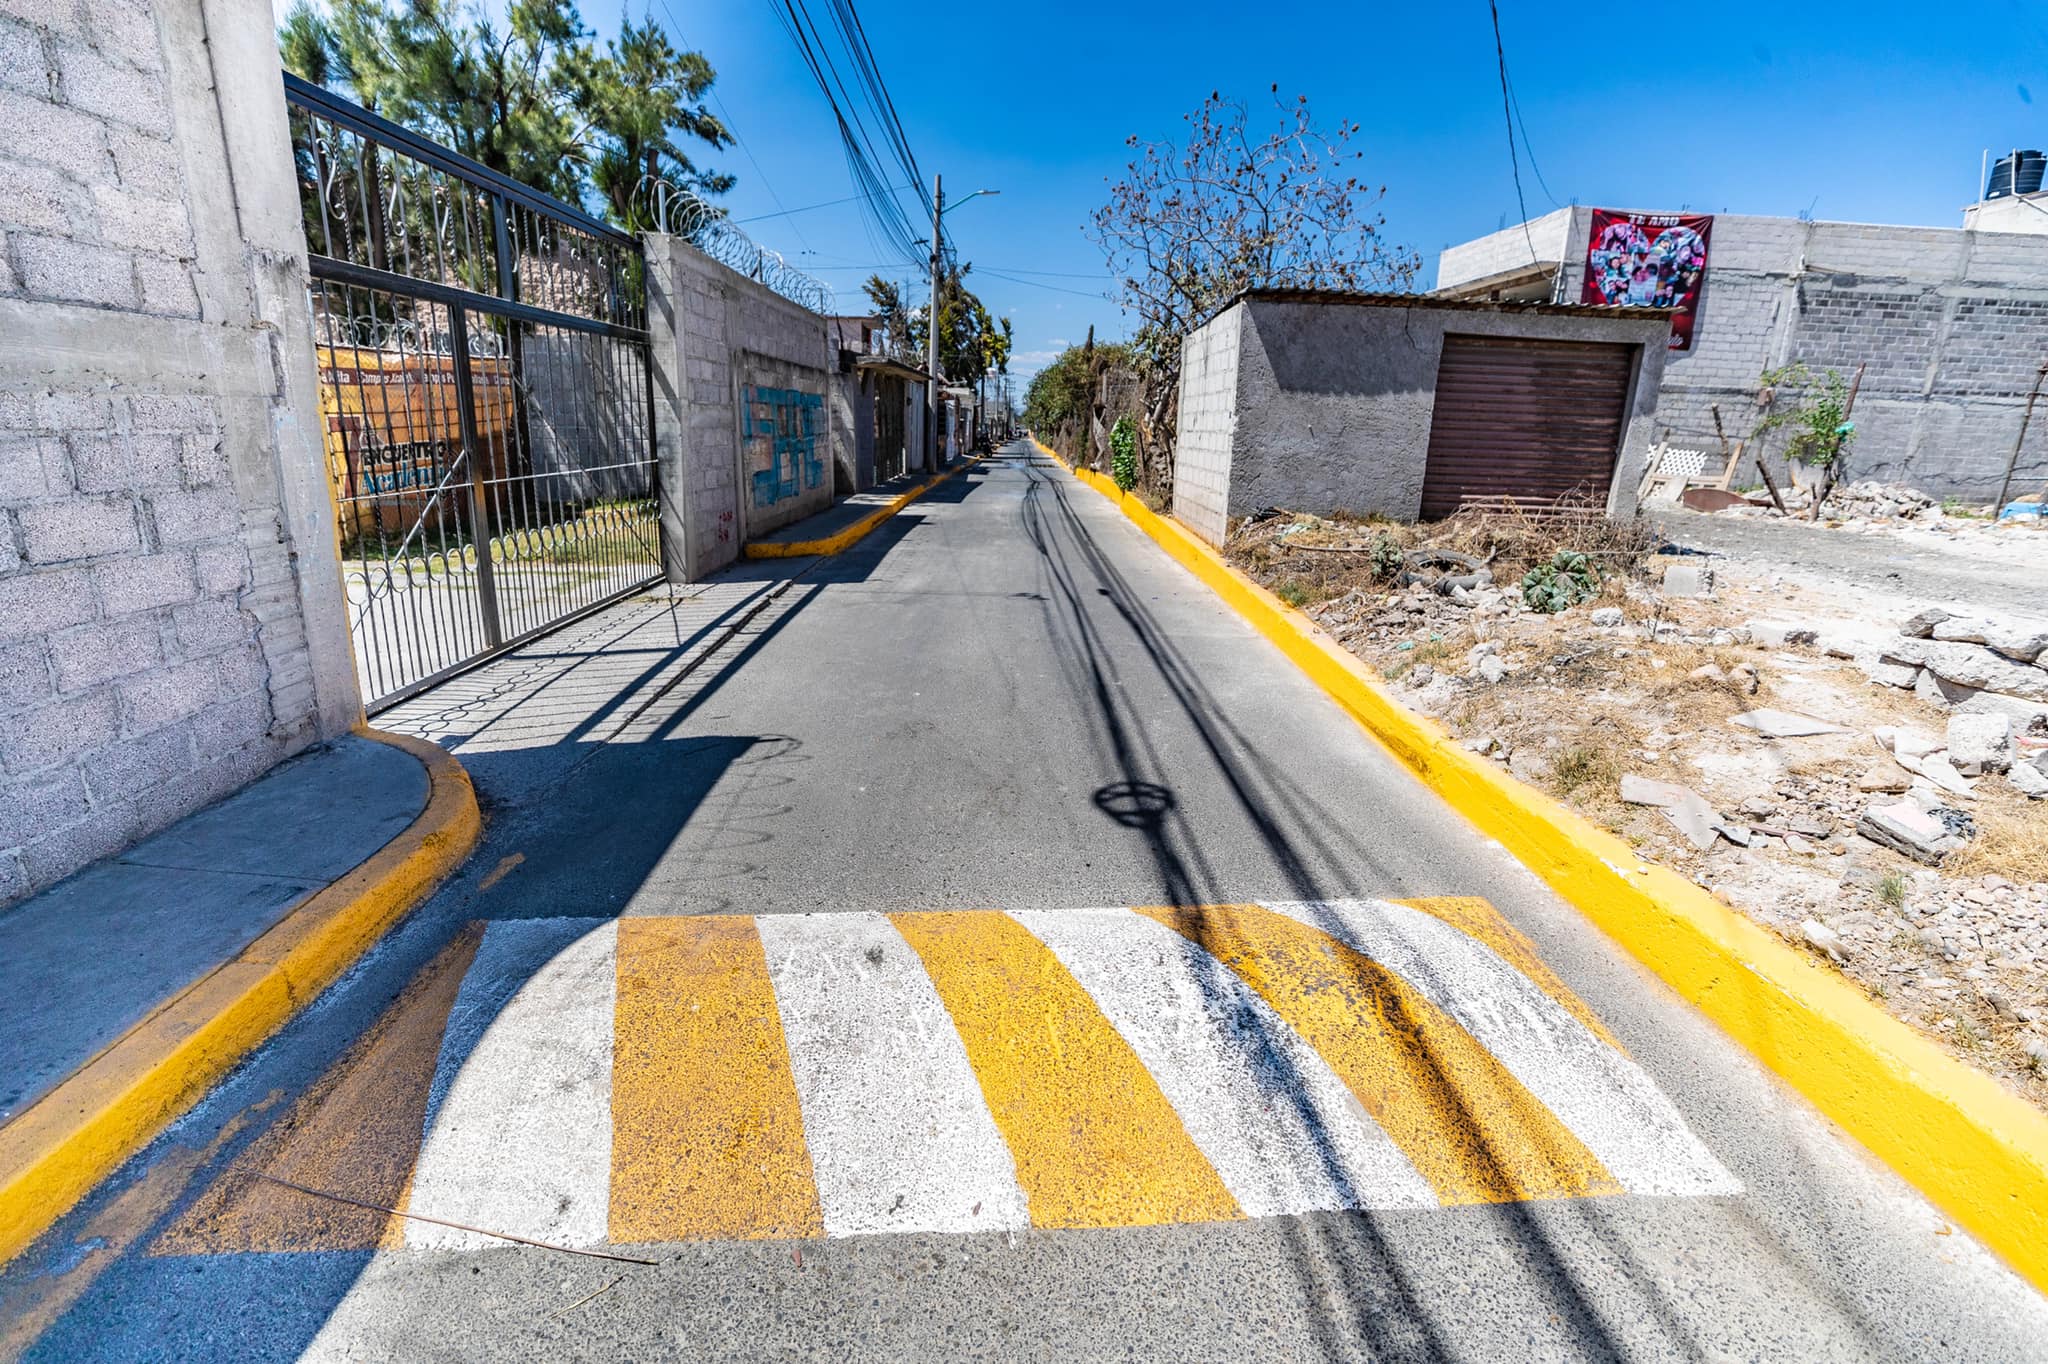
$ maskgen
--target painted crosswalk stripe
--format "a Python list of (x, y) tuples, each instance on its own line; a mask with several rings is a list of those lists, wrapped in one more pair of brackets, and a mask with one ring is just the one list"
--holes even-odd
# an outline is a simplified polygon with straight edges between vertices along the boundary
[(762, 916), (756, 920), (778, 1004), (827, 1235), (998, 1230), (1029, 1226), (1029, 1216), (1010, 1153), (984, 1103), (964, 1046), (918, 958), (887, 918), (871, 912)]
[(1164, 926), (1126, 909), (1015, 913), (1011, 916), (1045, 943), (1083, 986), (1138, 1055), (1179, 1114), (1187, 1131), (1247, 1216), (1265, 1216), (1331, 1209), (1435, 1206), (1436, 1194), (1330, 1068), (1279, 1015), (1221, 962)]
[(1009, 1146), (1020, 1183), (1028, 1192), (1031, 1223), (1041, 1228), (1127, 1226), (1239, 1217), (1238, 1205), (1197, 1147), (1145, 1064), (1056, 957), (1017, 922), (996, 912), (893, 914), (892, 923), (915, 948), (961, 1039), (991, 1113)]
[(1259, 906), (1224, 906), (1201, 909), (1139, 910), (1221, 960), (1306, 1039), (1340, 1076), (1447, 1205), (1620, 1192), (1620, 1187), (1589, 1150), (1458, 1024), (1400, 977), (1329, 935)]
[[(581, 918), (494, 922), (487, 930), (451, 1011), (435, 1074), (408, 1210), (558, 1244), (589, 1245), (605, 1241), (612, 1148), (611, 1073), (617, 924)], [(447, 1249), (503, 1244), (475, 1233), (414, 1220), (405, 1229), (406, 1246)]]
[(610, 1234), (614, 1242), (818, 1235), (823, 1229), (800, 1107), (764, 954), (753, 920), (740, 916), (626, 919), (619, 929)]
[[(1512, 965), (1493, 949), (1420, 903), (1412, 906), (1383, 902), (1274, 903), (1270, 908), (1336, 937), (1382, 964), (1430, 999), (1491, 1053), (1586, 1146), (1631, 1194), (1662, 1196), (1740, 1193), (1740, 1185), (1691, 1133), (1673, 1105), (1620, 1049), (1586, 1025), (1575, 999), (1556, 978)], [(1501, 923), (1488, 937), (1513, 933)], [(1459, 920), (1480, 911), (1467, 905)], [(1478, 901), (1487, 916), (1497, 913)]]

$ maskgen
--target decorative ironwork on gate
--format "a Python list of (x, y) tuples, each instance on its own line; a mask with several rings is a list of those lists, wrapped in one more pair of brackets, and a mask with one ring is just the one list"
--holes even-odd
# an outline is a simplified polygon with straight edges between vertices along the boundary
[(479, 660), (643, 587), (661, 574), (644, 257), (638, 241), (575, 207), (512, 180), (289, 74), (285, 83), (307, 240), (325, 445), (334, 492), (356, 661), (368, 707), (379, 710)]

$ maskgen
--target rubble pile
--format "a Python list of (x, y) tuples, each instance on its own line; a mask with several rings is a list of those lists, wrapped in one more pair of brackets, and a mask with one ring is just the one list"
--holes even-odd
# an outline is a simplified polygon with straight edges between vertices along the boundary
[[(1918, 611), (1903, 601), (1861, 604), (1839, 592), (1809, 614), (1803, 592), (1774, 578), (1753, 584), (1734, 566), (1587, 541), (1599, 569), (1597, 597), (1559, 610), (1538, 610), (1520, 587), (1523, 568), (1557, 551), (1561, 537), (1516, 544), (1477, 524), (1462, 534), (1279, 516), (1232, 543), (1231, 557), (1377, 668), (1411, 708), (1437, 717), (1464, 747), (1543, 787), (1660, 862), (1853, 977), (1887, 1008), (2048, 1105), (2048, 789), (2048, 624), (1951, 608)], [(1947, 514), (1913, 490), (1873, 484), (1846, 489), (1860, 514), (1912, 523), (1896, 534), (1950, 536), (1990, 524)], [(1741, 606), (1779, 616), (1746, 620)]]

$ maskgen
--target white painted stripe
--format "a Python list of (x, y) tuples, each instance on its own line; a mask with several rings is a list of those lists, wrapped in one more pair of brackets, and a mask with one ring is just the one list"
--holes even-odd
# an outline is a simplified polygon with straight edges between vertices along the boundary
[[(443, 1041), (409, 1201), (409, 1211), (559, 1244), (592, 1245), (606, 1240), (611, 1156), (611, 1095), (617, 930), (613, 920), (549, 919), (491, 923), (459, 991)], [(406, 1245), (444, 1249), (503, 1246), (505, 1241), (422, 1222), (407, 1222)]]
[(1027, 1202), (1008, 1148), (989, 1113), (966, 1051), (916, 952), (881, 913), (848, 912), (756, 917), (786, 1038), (827, 1235), (1022, 1228), (1029, 1225)]
[(1125, 909), (1012, 913), (1067, 967), (1141, 1059), (1195, 1141), (1247, 1216), (1275, 1216), (1323, 1209), (1437, 1207), (1439, 1198), (1320, 1056), (1222, 962), (1169, 928)]
[(1404, 978), (1475, 1037), (1606, 1166), (1630, 1193), (1657, 1196), (1740, 1194), (1742, 1186), (1691, 1133), (1676, 1108), (1636, 1064), (1597, 1035), (1534, 982), (1484, 944), (1429, 913), (1379, 900), (1272, 904), (1266, 906), (1330, 934)]

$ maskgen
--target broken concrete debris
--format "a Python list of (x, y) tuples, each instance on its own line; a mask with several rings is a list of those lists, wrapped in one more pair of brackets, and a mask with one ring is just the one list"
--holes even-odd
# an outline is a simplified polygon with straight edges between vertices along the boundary
[(1668, 820), (1701, 852), (1713, 846), (1724, 822), (1718, 812), (1696, 792), (1684, 785), (1628, 774), (1621, 779), (1620, 796), (1627, 803), (1648, 805), (1660, 808)]
[(1731, 717), (1731, 724), (1751, 729), (1769, 738), (1787, 738), (1850, 732), (1845, 727), (1791, 712), (1767, 708), (1760, 708)]
[(2048, 701), (2048, 669), (2016, 661), (1980, 644), (1903, 638), (1886, 645), (1879, 661), (1920, 667), (1944, 681), (1964, 687), (2001, 693), (2033, 701)]
[(1949, 760), (1960, 775), (1969, 776), (2006, 772), (2011, 767), (2014, 747), (2011, 721), (2006, 716), (1962, 713), (1951, 716), (1947, 726), (1947, 747)]
[(1819, 633), (1816, 629), (1790, 622), (1767, 620), (1752, 620), (1745, 624), (1750, 643), (1765, 648), (1781, 648), (1793, 645), (1812, 645), (1818, 641)]
[(1961, 840), (1953, 835), (1946, 824), (1914, 801), (1903, 800), (1889, 805), (1874, 806), (1863, 813), (1856, 826), (1858, 834), (1926, 865), (1937, 867), (1946, 855), (1961, 844)]
[(1840, 934), (1820, 921), (1808, 917), (1799, 925), (1802, 939), (1837, 963), (1845, 961), (1848, 954), (1846, 945)]

